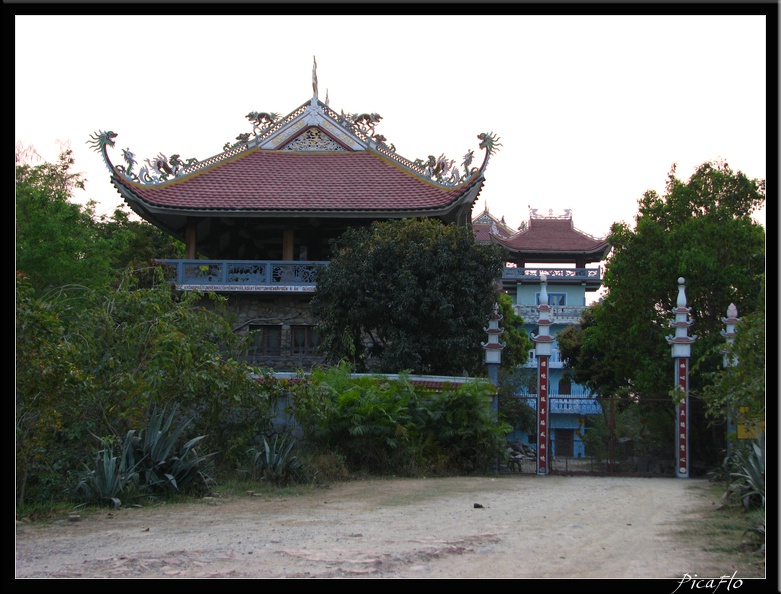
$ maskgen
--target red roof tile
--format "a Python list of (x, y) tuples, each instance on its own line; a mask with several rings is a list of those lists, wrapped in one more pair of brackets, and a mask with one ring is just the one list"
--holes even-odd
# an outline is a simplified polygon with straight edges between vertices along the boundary
[(530, 218), (528, 228), (521, 231), (515, 236), (505, 239), (496, 238), (497, 241), (512, 251), (529, 252), (543, 252), (589, 253), (605, 250), (609, 247), (607, 241), (592, 237), (574, 228), (572, 219), (548, 218)]
[(443, 188), (416, 175), (372, 152), (318, 152), (274, 151), (256, 149), (184, 178), (157, 185), (135, 183), (116, 175), (113, 183), (123, 185), (145, 203), (158, 208), (256, 212), (301, 211), (391, 211), (441, 208), (455, 202), (464, 195), (468, 187), (463, 185)]

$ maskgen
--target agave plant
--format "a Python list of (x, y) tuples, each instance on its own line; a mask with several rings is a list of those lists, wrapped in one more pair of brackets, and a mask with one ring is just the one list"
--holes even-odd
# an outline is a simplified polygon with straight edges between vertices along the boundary
[(192, 419), (187, 419), (173, 426), (177, 409), (175, 405), (166, 418), (165, 408), (161, 411), (154, 410), (150, 416), (146, 427), (140, 431), (130, 430), (125, 438), (125, 448), (126, 464), (137, 469), (140, 485), (154, 492), (186, 492), (208, 489), (214, 482), (210, 474), (212, 458), (216, 452), (200, 456), (194, 447), (206, 437), (199, 436), (187, 441), (177, 452), (176, 445)]
[(122, 498), (126, 500), (141, 494), (157, 494), (185, 493), (208, 490), (215, 482), (210, 474), (214, 453), (200, 455), (195, 447), (205, 436), (194, 437), (177, 449), (177, 444), (189, 424), (189, 418), (174, 427), (175, 407), (166, 417), (165, 410), (152, 412), (145, 428), (139, 431), (131, 430), (125, 435), (120, 455), (114, 454), (114, 438), (101, 439), (102, 449), (97, 452), (91, 466), (85, 464), (85, 471), (79, 475), (77, 484), (72, 488), (72, 496), (77, 500), (88, 502), (110, 502), (116, 509), (122, 505)]
[(258, 478), (279, 485), (287, 484), (300, 478), (302, 467), (301, 463), (293, 451), (296, 441), (288, 433), (283, 434), (275, 434), (270, 442), (264, 435), (262, 447), (252, 447), (248, 452), (250, 459), (251, 476), (254, 480)]
[(737, 471), (730, 474), (737, 479), (741, 501), (746, 509), (760, 505), (765, 507), (765, 437), (763, 433), (751, 443), (751, 449), (748, 453), (738, 452), (736, 456)]
[(115, 508), (121, 507), (122, 503), (121, 496), (127, 500), (135, 497), (138, 493), (138, 482), (139, 476), (134, 464), (130, 463), (124, 448), (122, 454), (118, 456), (114, 454), (114, 447), (111, 439), (102, 439), (103, 448), (97, 452), (92, 467), (85, 464), (85, 471), (80, 474), (78, 481), (71, 491), (74, 499), (90, 503), (108, 503)]

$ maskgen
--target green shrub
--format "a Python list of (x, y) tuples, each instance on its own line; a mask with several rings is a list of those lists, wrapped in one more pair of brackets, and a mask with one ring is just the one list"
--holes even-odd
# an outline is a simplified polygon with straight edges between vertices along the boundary
[(77, 482), (72, 491), (72, 496), (75, 500), (89, 503), (108, 504), (118, 509), (122, 504), (123, 498), (126, 502), (135, 498), (139, 492), (139, 476), (134, 465), (128, 466), (129, 457), (126, 455), (129, 441), (124, 442), (123, 450), (119, 456), (115, 455), (114, 450), (113, 440), (108, 438), (101, 440), (104, 447), (96, 453), (92, 467), (85, 463), (85, 471), (80, 474)]
[(211, 475), (213, 454), (199, 455), (195, 447), (206, 436), (200, 436), (189, 440), (177, 449), (176, 445), (192, 421), (187, 419), (174, 426), (174, 421), (177, 408), (175, 405), (167, 418), (164, 411), (152, 411), (145, 427), (139, 431), (131, 430), (124, 436), (120, 456), (114, 453), (114, 439), (108, 438), (101, 440), (104, 447), (96, 454), (92, 467), (86, 464), (86, 471), (79, 474), (76, 484), (72, 489), (72, 496), (79, 501), (102, 504), (109, 503), (115, 507), (122, 505), (122, 499), (128, 500), (143, 495), (164, 495), (202, 493), (211, 489), (215, 482)]
[(306, 477), (312, 484), (326, 484), (332, 482), (349, 480), (350, 474), (344, 455), (333, 451), (318, 450), (311, 448), (303, 448), (298, 457), (301, 461), (302, 465), (306, 470)]
[(474, 381), (450, 388), (438, 393), (415, 386), (404, 372), (392, 380), (382, 375), (352, 376), (348, 365), (319, 370), (290, 387), (292, 398), (290, 411), (303, 429), (308, 442), (314, 450), (332, 452), (340, 456), (351, 471), (376, 474), (418, 475), (423, 473), (474, 472), (495, 469), (499, 455), (503, 452), (509, 425), (497, 421), (490, 411), (490, 397), (496, 389), (486, 381)]
[(730, 473), (736, 479), (731, 485), (731, 489), (737, 493), (744, 507), (748, 509), (765, 506), (765, 437), (762, 435), (751, 443), (749, 451), (738, 450), (735, 463), (736, 471)]
[(126, 467), (136, 469), (140, 486), (152, 493), (194, 493), (207, 492), (215, 482), (212, 476), (212, 459), (217, 452), (200, 455), (194, 447), (206, 437), (199, 436), (189, 440), (177, 451), (176, 446), (193, 419), (187, 419), (174, 426), (174, 420), (177, 409), (175, 404), (169, 415), (165, 418), (165, 408), (161, 411), (154, 410), (148, 419), (146, 427), (140, 431), (130, 430), (126, 436), (124, 452), (127, 459)]
[(438, 446), (437, 453), (445, 454), (448, 468), (453, 471), (462, 472), (477, 472), (495, 470), (500, 456), (504, 454), (506, 447), (506, 437), (511, 428), (507, 423), (496, 422), (491, 413), (489, 398), (496, 389), (488, 382), (469, 382), (461, 385), (453, 391), (442, 391), (426, 402), (428, 421), (425, 426), (426, 433), (430, 433)]
[(284, 434), (275, 434), (270, 442), (264, 435), (262, 447), (252, 447), (248, 452), (250, 463), (250, 476), (252, 480), (263, 480), (276, 485), (285, 485), (302, 479), (302, 464), (293, 451), (297, 441), (288, 433)]

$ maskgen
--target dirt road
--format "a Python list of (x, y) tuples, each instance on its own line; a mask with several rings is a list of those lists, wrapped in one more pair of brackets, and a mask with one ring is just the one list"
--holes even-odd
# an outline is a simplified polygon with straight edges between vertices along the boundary
[(703, 550), (704, 543), (693, 543), (681, 533), (683, 525), (715, 504), (703, 495), (708, 482), (695, 479), (672, 479), (535, 476), (372, 480), (344, 482), (298, 496), (272, 498), (249, 495), (206, 499), (190, 503), (100, 511), (83, 515), (77, 522), (64, 518), (51, 523), (16, 523), (16, 578), (555, 578), (681, 578), (684, 574), (715, 577), (734, 574), (728, 556)]

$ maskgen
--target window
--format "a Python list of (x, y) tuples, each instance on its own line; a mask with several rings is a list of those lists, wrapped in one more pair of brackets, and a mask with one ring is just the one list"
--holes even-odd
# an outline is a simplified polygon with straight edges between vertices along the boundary
[(277, 325), (250, 325), (249, 329), (253, 336), (253, 357), (268, 355), (279, 355), (281, 351), (281, 326)]
[(558, 395), (571, 395), (571, 384), (570, 380), (566, 378), (559, 379), (558, 388)]
[[(548, 305), (553, 306), (566, 306), (566, 294), (562, 293), (548, 293)], [(540, 294), (536, 292), (536, 304), (539, 305), (540, 303)]]
[(316, 326), (293, 326), (291, 329), (291, 350), (292, 354), (313, 354), (316, 348), (319, 344), (319, 336)]

